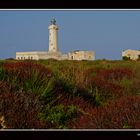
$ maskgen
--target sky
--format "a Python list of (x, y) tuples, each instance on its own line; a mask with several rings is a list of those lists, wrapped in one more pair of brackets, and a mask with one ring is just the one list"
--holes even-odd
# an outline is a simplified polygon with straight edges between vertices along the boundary
[(140, 50), (140, 10), (135, 11), (133, 10), (89, 10), (29, 10), (0, 10), (0, 59), (11, 58), (15, 58), (16, 52), (29, 51), (48, 51), (49, 44), (48, 39), (49, 41), (49, 34), (48, 27), (52, 18), (55, 17), (56, 19), (56, 23), (59, 27), (58, 34), (58, 44), (59, 50), (63, 53), (67, 53), (71, 51), (78, 50), (88, 50), (95, 51), (95, 59), (102, 59), (117, 60), (121, 59), (121, 54), (123, 50), (130, 49)]

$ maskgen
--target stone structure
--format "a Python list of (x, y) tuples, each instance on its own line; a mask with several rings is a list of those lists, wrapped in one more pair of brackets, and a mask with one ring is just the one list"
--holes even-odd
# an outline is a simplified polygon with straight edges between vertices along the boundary
[(57, 34), (58, 28), (57, 24), (56, 26), (56, 21), (54, 18), (51, 22), (51, 24), (48, 29), (49, 29), (49, 52), (57, 53), (58, 51), (58, 40), (57, 38), (58, 34), (57, 36), (58, 32)]
[(127, 49), (129, 50), (124, 50), (122, 53), (122, 57), (126, 57), (125, 56), (131, 59), (131, 60), (135, 60), (140, 59), (140, 51), (139, 50), (135, 50)]
[(40, 52), (36, 51), (34, 52), (16, 52), (16, 59), (19, 60), (31, 59), (32, 60), (47, 59), (51, 59), (64, 60), (68, 58), (66, 54), (61, 54), (61, 52), (56, 52), (58, 53), (54, 52), (51, 52), (47, 51), (49, 52), (45, 51), (47, 52), (44, 51)]
[(95, 55), (94, 51), (82, 51), (76, 50), (78, 51), (69, 52), (68, 55), (69, 60), (95, 60)]
[(58, 29), (59, 29), (57, 25), (56, 24), (56, 20), (53, 18), (51, 22), (51, 25), (48, 27), (49, 31), (49, 49), (48, 51), (44, 51), (40, 52), (42, 51), (37, 52), (39, 51), (27, 52), (16, 52), (16, 59), (18, 60), (33, 59), (31, 60), (47, 59), (65, 60), (94, 60), (95, 58), (95, 53), (92, 51), (76, 51), (70, 52), (67, 54), (63, 54), (59, 51), (58, 46)]

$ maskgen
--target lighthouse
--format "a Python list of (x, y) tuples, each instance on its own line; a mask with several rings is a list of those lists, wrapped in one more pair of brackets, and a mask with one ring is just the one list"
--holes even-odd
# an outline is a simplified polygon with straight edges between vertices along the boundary
[(57, 53), (58, 51), (58, 26), (56, 25), (56, 21), (54, 17), (51, 21), (51, 25), (48, 27), (49, 31), (49, 52), (52, 53)]
[(49, 41), (48, 45), (49, 43), (48, 51), (37, 51), (27, 52), (29, 51), (25, 52), (16, 52), (16, 59), (19, 60), (24, 60), (28, 59), (37, 60), (45, 60), (49, 59), (62, 60), (93, 60), (95, 59), (95, 55), (93, 51), (72, 51), (67, 54), (63, 54), (58, 48), (58, 29), (59, 29), (57, 25), (56, 26), (56, 21), (54, 17), (51, 21), (51, 23), (48, 28), (49, 32)]

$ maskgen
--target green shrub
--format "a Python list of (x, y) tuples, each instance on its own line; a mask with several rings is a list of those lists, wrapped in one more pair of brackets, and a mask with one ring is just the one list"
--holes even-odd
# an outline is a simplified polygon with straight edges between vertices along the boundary
[(44, 112), (40, 114), (41, 120), (45, 120), (51, 123), (52, 125), (52, 127), (57, 128), (67, 128), (67, 124), (69, 120), (70, 122), (75, 116), (76, 118), (76, 114), (77, 110), (75, 106), (73, 105), (65, 106), (62, 104), (59, 105), (50, 107), (52, 106), (48, 105), (47, 106), (44, 111)]
[(124, 60), (130, 60), (130, 57), (124, 56), (121, 58)]

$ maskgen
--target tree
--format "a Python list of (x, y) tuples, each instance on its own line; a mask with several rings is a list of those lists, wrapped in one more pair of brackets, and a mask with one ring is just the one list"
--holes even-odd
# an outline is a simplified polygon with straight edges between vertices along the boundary
[(121, 58), (124, 60), (130, 60), (130, 57), (124, 56)]

